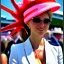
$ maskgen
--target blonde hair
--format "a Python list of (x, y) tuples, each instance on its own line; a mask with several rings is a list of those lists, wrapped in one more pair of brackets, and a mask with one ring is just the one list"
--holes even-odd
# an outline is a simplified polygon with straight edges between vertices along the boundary
[(46, 10), (47, 14), (48, 12), (49, 18), (52, 22), (52, 13), (49, 9), (47, 12)]

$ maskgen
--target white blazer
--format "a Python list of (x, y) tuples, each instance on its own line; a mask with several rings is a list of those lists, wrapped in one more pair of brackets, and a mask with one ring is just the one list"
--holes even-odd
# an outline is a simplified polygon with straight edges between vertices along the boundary
[[(11, 48), (11, 52), (9, 60), (9, 64), (36, 64), (36, 62), (33, 51), (29, 38), (23, 43), (17, 44), (13, 44)], [(62, 51), (60, 46), (54, 46), (49, 43), (49, 42), (44, 39), (45, 43), (45, 47), (46, 57), (46, 64), (63, 64), (63, 56)]]

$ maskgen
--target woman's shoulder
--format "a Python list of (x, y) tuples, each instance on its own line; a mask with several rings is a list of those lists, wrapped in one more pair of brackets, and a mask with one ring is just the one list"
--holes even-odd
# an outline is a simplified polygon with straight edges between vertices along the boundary
[(26, 44), (29, 44), (29, 41), (28, 38), (25, 42), (17, 44), (13, 44), (11, 47), (11, 50), (14, 51), (19, 51), (17, 50), (21, 51), (20, 50), (24, 51), (25, 46), (29, 46)]
[(12, 45), (11, 48), (17, 48), (15, 49), (22, 48), (23, 48), (24, 41), (23, 43), (15, 44)]
[(29, 42), (29, 37), (27, 40), (21, 43), (15, 44), (14, 43), (11, 47), (17, 48), (18, 47), (23, 47), (24, 45), (25, 44)]
[[(17, 54), (20, 55), (22, 56), (21, 53), (23, 54), (24, 52), (24, 41), (23, 43), (15, 44), (14, 43), (11, 47), (11, 53), (12, 57), (13, 55), (14, 54), (14, 56), (17, 56)], [(16, 54), (15, 54), (13, 53), (16, 53)]]
[(45, 39), (44, 38), (45, 42), (45, 45), (51, 47), (49, 48), (54, 49), (58, 51), (58, 50), (60, 46), (58, 45), (59, 46), (55, 45), (55, 41), (54, 43), (49, 41)]

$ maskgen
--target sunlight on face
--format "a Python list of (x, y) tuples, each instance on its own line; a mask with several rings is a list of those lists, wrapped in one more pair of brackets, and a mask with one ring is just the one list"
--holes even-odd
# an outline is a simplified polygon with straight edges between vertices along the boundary
[[(43, 36), (46, 32), (48, 29), (50, 24), (46, 24), (42, 21), (38, 23), (34, 23), (33, 20), (31, 20), (27, 23), (29, 24), (27, 24), (31, 31), (31, 34)], [(41, 15), (37, 16), (38, 17), (42, 20), (45, 18), (49, 19), (49, 15), (46, 13), (42, 13), (44, 14), (39, 14)]]

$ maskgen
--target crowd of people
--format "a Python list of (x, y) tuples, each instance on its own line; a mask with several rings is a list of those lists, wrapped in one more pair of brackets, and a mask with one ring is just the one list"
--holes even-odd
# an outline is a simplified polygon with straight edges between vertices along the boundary
[[(4, 35), (3, 34), (4, 38), (3, 38), (1, 34), (1, 50), (2, 56), (1, 54), (2, 58), (2, 64), (8, 64), (9, 62), (10, 49), (13, 43), (14, 44), (22, 43), (22, 41), (18, 36), (20, 35), (16, 33), (13, 34), (13, 33), (9, 34), (8, 33), (8, 37)], [(6, 60), (5, 61), (5, 59), (6, 59)]]

